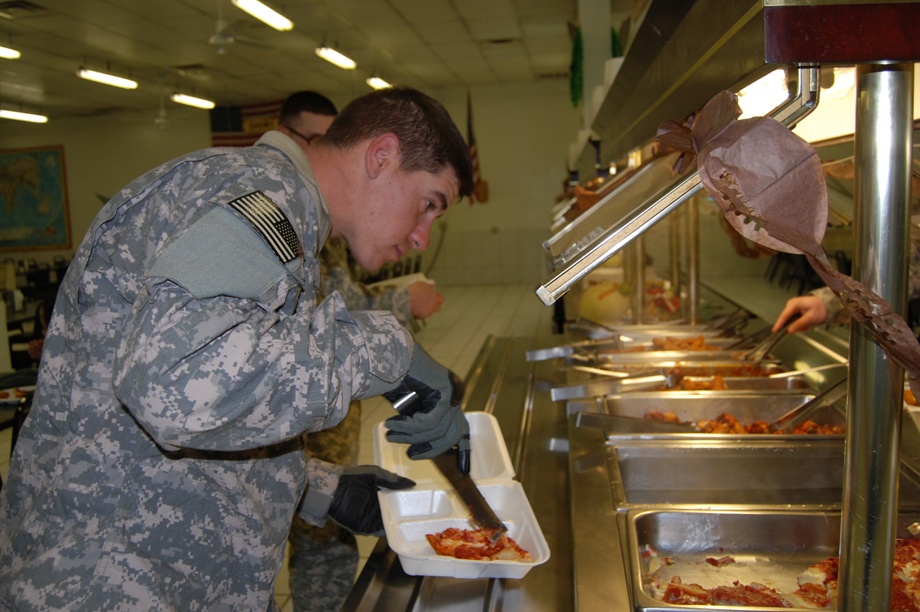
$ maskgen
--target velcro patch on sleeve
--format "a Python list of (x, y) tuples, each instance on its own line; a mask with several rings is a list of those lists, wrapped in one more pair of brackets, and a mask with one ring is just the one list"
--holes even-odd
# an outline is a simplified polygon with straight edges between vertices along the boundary
[(301, 246), (293, 227), (279, 206), (261, 191), (254, 191), (230, 201), (226, 204), (235, 210), (261, 235), (273, 252), (284, 265), (301, 256)]

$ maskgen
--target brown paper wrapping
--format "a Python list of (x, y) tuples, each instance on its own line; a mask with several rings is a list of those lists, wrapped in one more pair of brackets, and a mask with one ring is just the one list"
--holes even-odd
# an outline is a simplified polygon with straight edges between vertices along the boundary
[(812, 147), (780, 123), (770, 118), (737, 119), (741, 113), (735, 94), (724, 90), (708, 102), (688, 128), (686, 123), (667, 121), (660, 125), (658, 139), (685, 152), (695, 153), (701, 181), (705, 189), (722, 210), (727, 221), (744, 236), (765, 247), (794, 254), (803, 254), (857, 322), (867, 330), (889, 357), (906, 371), (911, 390), (916, 397), (920, 391), (920, 345), (908, 325), (889, 303), (864, 285), (834, 269), (821, 246), (827, 223), (828, 208), (826, 186), (819, 158)]

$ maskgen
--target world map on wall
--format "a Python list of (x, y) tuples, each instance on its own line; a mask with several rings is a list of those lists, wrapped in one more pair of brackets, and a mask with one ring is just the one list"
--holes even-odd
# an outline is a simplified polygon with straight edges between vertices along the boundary
[(0, 250), (16, 250), (40, 248), (70, 248), (68, 209), (66, 193), (63, 151), (61, 147), (7, 151), (0, 151)]

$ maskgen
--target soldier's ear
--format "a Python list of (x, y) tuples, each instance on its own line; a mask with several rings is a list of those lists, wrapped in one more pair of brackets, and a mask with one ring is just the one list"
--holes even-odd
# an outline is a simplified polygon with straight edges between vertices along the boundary
[(376, 178), (382, 174), (388, 168), (396, 168), (399, 164), (398, 152), (399, 148), (399, 141), (397, 136), (392, 133), (385, 133), (377, 136), (369, 141), (365, 153), (366, 170), (369, 177)]

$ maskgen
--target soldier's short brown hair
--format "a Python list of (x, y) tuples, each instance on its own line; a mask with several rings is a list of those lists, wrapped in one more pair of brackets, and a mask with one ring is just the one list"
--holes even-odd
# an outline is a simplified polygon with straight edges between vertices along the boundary
[(437, 175), (447, 167), (452, 168), (459, 182), (459, 197), (471, 195), (473, 187), (472, 168), (468, 146), (443, 105), (425, 94), (412, 88), (387, 88), (366, 94), (352, 101), (339, 112), (323, 139), (324, 144), (342, 148), (347, 148), (384, 133), (394, 133), (399, 141), (399, 158), (402, 169), (409, 171), (424, 171)]

